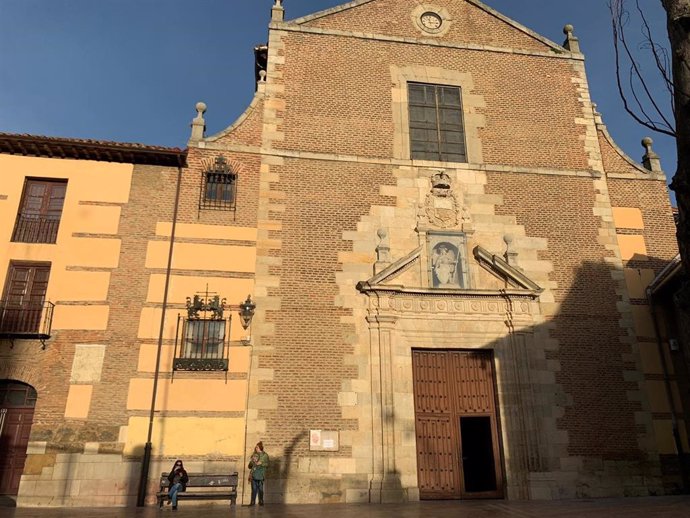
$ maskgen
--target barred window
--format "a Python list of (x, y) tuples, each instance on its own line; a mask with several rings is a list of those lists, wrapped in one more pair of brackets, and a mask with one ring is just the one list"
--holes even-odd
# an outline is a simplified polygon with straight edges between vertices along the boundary
[(189, 359), (216, 359), (223, 358), (224, 353), (223, 348), (225, 337), (225, 330), (226, 324), (225, 320), (187, 320), (186, 325), (183, 351), (181, 357)]
[(461, 92), (460, 87), (411, 83), (408, 85), (409, 103), (410, 147), (412, 159), (454, 162), (467, 162), (462, 107)]
[(205, 209), (228, 210), (235, 210), (236, 204), (237, 175), (232, 170), (224, 157), (220, 156), (215, 159), (213, 164), (208, 170), (203, 173), (202, 186), (200, 197), (200, 208)]

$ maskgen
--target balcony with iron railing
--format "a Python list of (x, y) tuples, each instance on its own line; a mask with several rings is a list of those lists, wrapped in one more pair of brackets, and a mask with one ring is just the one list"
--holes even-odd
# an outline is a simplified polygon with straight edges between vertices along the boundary
[(54, 304), (50, 302), (18, 304), (3, 300), (0, 300), (0, 338), (19, 339), (33, 339), (45, 340), (51, 337), (51, 330)]
[(13, 242), (31, 243), (45, 243), (52, 244), (56, 242), (60, 221), (60, 217), (35, 215), (29, 214), (19, 214), (16, 221), (12, 239)]

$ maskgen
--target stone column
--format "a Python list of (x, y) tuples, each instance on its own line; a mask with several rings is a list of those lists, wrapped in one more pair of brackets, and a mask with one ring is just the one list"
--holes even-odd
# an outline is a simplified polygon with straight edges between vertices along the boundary
[(370, 357), (372, 392), (372, 434), (373, 470), (370, 488), (370, 502), (375, 503), (401, 502), (405, 500), (405, 492), (402, 488), (395, 464), (395, 416), (393, 386), (392, 335), (398, 318), (393, 316), (373, 315), (366, 318), (370, 326), (371, 340), (371, 353)]

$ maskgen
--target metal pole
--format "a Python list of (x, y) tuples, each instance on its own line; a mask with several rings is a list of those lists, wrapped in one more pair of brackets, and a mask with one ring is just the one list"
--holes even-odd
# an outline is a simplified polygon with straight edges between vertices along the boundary
[(172, 264), (173, 252), (182, 176), (182, 164), (178, 165), (178, 171), (176, 191), (171, 233), (162, 307), (162, 312), (160, 324), (156, 358), (152, 396), (147, 438), (147, 442), (145, 444), (138, 490), (137, 501), (137, 507), (144, 507), (145, 503), (147, 486), (148, 482), (152, 446), (151, 442), (158, 382), (164, 330), (165, 318), (169, 288), (170, 275)]

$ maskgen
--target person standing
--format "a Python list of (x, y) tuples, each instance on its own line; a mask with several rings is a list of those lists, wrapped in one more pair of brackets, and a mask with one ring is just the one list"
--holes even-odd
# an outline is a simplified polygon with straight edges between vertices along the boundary
[(264, 505), (264, 482), (266, 470), (269, 464), (269, 455), (264, 450), (264, 445), (260, 440), (256, 445), (248, 466), (250, 473), (249, 480), (251, 483), (251, 498), (249, 506), (254, 506), (256, 503), (257, 495), (260, 507)]
[(188, 474), (184, 468), (182, 461), (178, 459), (173, 466), (168, 476), (169, 484), (168, 498), (169, 496), (168, 504), (172, 503), (172, 510), (177, 511), (177, 505), (178, 493), (186, 491), (186, 485), (189, 480)]

